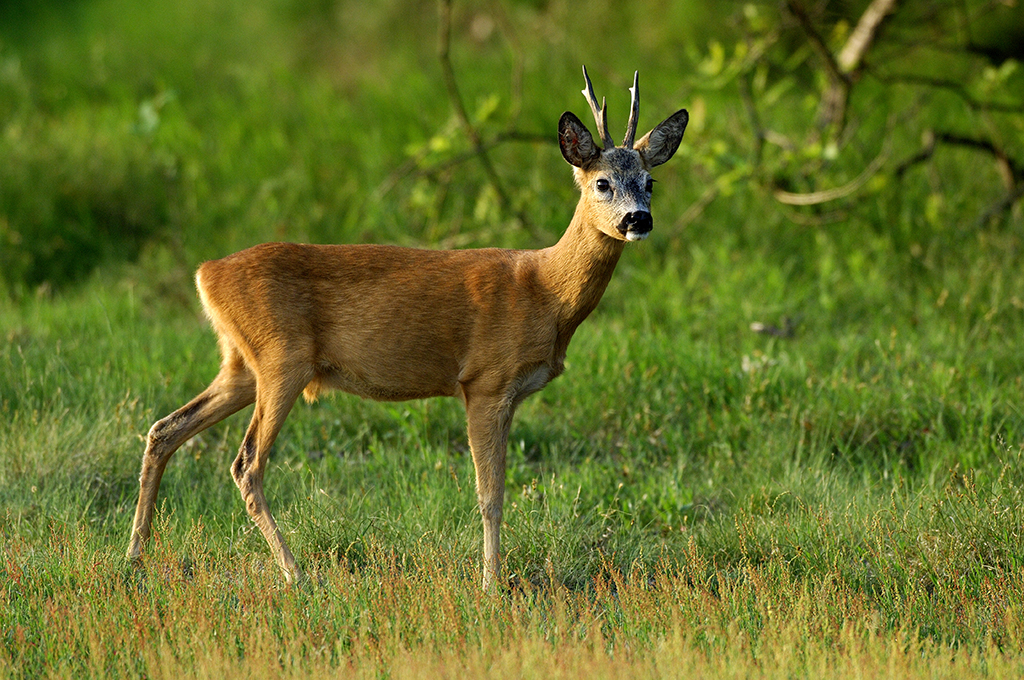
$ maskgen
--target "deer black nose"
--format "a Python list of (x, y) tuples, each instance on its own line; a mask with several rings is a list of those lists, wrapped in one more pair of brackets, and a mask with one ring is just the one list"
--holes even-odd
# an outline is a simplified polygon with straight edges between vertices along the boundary
[(626, 236), (627, 240), (639, 240), (645, 237), (653, 229), (653, 220), (651, 214), (646, 211), (637, 211), (626, 214), (623, 218), (618, 227), (619, 232)]

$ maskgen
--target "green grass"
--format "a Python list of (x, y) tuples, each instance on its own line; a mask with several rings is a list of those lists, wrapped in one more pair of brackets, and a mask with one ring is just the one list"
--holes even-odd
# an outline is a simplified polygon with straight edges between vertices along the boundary
[[(134, 505), (143, 435), (151, 421), (185, 401), (216, 371), (215, 342), (192, 307), (142, 307), (128, 291), (95, 283), (76, 295), (8, 313), (1, 445), (6, 583), (3, 657), (16, 677), (43, 670), (60, 674), (246, 672), (250, 664), (274, 664), (270, 675), (319, 674), (336, 667), (407, 674), (426, 663), (446, 674), (464, 666), (539, 675), (560, 665), (604, 674), (675, 675), (678, 667), (708, 673), (802, 674), (839, 666), (881, 672), (891, 664), (916, 672), (1019, 672), (1023, 469), (1020, 450), (1019, 383), (997, 377), (998, 342), (982, 355), (961, 346), (925, 356), (919, 341), (899, 334), (766, 340), (737, 329), (723, 346), (689, 337), (693, 329), (649, 298), (600, 312), (580, 330), (566, 375), (523, 406), (512, 432), (504, 533), (505, 564), (517, 589), (493, 602), (477, 593), (480, 533), (460, 406), (453, 399), (380, 405), (343, 395), (296, 407), (279, 440), (266, 479), (273, 509), (316, 585), (293, 593), (284, 588), (260, 535), (252, 529), (227, 470), (247, 421), (242, 413), (200, 437), (173, 458), (163, 482), (158, 523), (144, 576), (128, 573), (122, 557)], [(626, 272), (611, 300), (634, 286)]]
[[(297, 404), (274, 448), (266, 478), (269, 502), (311, 584), (286, 588), (227, 471), (248, 422), (245, 411), (187, 443), (169, 463), (143, 572), (124, 564), (145, 431), (201, 390), (218, 370), (215, 339), (202, 318), (190, 278), (200, 261), (264, 240), (537, 247), (551, 244), (568, 221), (577, 195), (554, 143), (506, 143), (492, 151), (513, 207), (503, 212), (476, 163), (446, 164), (469, 147), (451, 112), (436, 65), (433, 3), (384, 3), (371, 12), (328, 2), (152, 3), (126, 12), (120, 0), (50, 8), (21, 3), (0, 29), (0, 677), (244, 676), (801, 677), (1019, 677), (1024, 671), (1024, 382), (1024, 255), (1020, 206), (982, 225), (976, 219), (997, 197), (998, 171), (988, 157), (946, 150), (896, 184), (887, 174), (832, 213), (780, 207), (761, 176), (815, 166), (794, 191), (842, 185), (878, 153), (886, 112), (905, 103), (917, 113), (891, 141), (894, 159), (917, 152), (923, 126), (980, 126), (1015, 151), (1024, 115), (985, 113), (866, 80), (855, 138), (833, 162), (820, 148), (768, 149), (763, 169), (751, 166), (747, 119), (707, 39), (735, 40), (736, 24), (698, 3), (681, 3), (653, 27), (619, 3), (598, 3), (574, 24), (562, 2), (456, 7), (454, 61), (471, 116), (487, 135), (509, 128), (551, 136), (562, 109), (583, 112), (579, 63), (585, 60), (616, 121), (623, 122), (629, 74), (640, 65), (644, 129), (684, 105), (692, 121), (677, 158), (656, 171), (655, 230), (649, 241), (627, 249), (602, 304), (569, 346), (566, 374), (521, 405), (510, 438), (503, 546), (509, 589), (493, 599), (478, 590), (481, 534), (462, 408), (454, 399), (381, 404), (341, 394)], [(773, 129), (795, 136), (814, 118), (813, 84), (804, 54), (790, 80), (754, 79)], [(753, 322), (793, 328), (787, 338), (751, 332)], [(617, 37), (622, 53), (595, 49)]]
[[(114, 565), (94, 552), (80, 530), (55, 532), (49, 550), (63, 552), (59, 567), (39, 557), (27, 568), (9, 573), (13, 597), (40, 604), (21, 608), (24, 617), (12, 622), (11, 664), (26, 676), (45, 673), (63, 676), (169, 676), (183, 672), (201, 677), (305, 677), (341, 673), (355, 676), (436, 677), (471, 675), (538, 677), (592, 673), (597, 677), (740, 677), (755, 674), (776, 677), (797, 675), (930, 677), (1011, 676), (1019, 673), (1020, 622), (1018, 609), (1008, 610), (999, 621), (1009, 632), (979, 644), (944, 645), (917, 630), (924, 593), (902, 595), (889, 616), (882, 616), (869, 598), (830, 573), (795, 580), (779, 559), (723, 577), (707, 578), (700, 550), (691, 548), (685, 570), (637, 569), (625, 575), (611, 568), (595, 576), (588, 591), (524, 589), (502, 599), (493, 599), (448, 566), (449, 554), (429, 549), (401, 556), (379, 545), (369, 552), (366, 567), (342, 561), (319, 573), (328, 585), (297, 590), (280, 587), (278, 576), (252, 559), (213, 557), (203, 549), (207, 529), (198, 525), (189, 530), (190, 556), (198, 560), (183, 570), (176, 552), (157, 538), (145, 577), (109, 578)], [(966, 597), (946, 602), (967, 625), (977, 625), (980, 608)], [(1021, 588), (1020, 582), (998, 584), (986, 592), (992, 599)], [(44, 573), (51, 591), (38, 592)]]

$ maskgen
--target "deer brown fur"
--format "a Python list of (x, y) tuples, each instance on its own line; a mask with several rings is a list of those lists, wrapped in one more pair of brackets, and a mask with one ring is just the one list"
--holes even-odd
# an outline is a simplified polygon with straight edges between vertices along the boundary
[(221, 369), (208, 388), (183, 407), (154, 424), (149, 433), (140, 476), (140, 492), (128, 553), (136, 561), (150, 532), (158, 486), (169, 457), (190, 437), (254, 402), (254, 412), (231, 471), (253, 521), (259, 527), (289, 582), (302, 575), (268, 507), (262, 483), (270, 448), (299, 394), (311, 399), (324, 389), (339, 389), (375, 400), (401, 400), (441, 396), (457, 397), (464, 403), (484, 531), (484, 587), (491, 588), (499, 575), (499, 536), (505, 484), (505, 457), (510, 426), (517, 404), (563, 372), (566, 349), (575, 330), (598, 304), (627, 241), (644, 239), (651, 229), (649, 169), (670, 159), (677, 149), (688, 119), (685, 110), (678, 111), (633, 145), (639, 99), (635, 77), (627, 147), (609, 145), (604, 107), (599, 112), (585, 68), (587, 98), (607, 148), (599, 148), (579, 118), (566, 111), (559, 123), (559, 146), (573, 170), (582, 195), (568, 228), (556, 245), (540, 250), (483, 249), (436, 251), (377, 245), (333, 245), (263, 244), (202, 265), (195, 276), (202, 304), (220, 341)]

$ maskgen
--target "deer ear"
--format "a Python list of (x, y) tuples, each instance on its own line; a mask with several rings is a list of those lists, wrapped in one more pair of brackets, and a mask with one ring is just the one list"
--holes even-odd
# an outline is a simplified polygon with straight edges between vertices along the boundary
[(573, 113), (567, 111), (562, 114), (559, 123), (559, 143), (562, 154), (566, 161), (572, 165), (581, 168), (600, 156), (601, 149), (597, 147), (588, 129)]
[(650, 167), (662, 164), (669, 160), (676, 152), (683, 136), (688, 120), (688, 114), (686, 110), (679, 110), (648, 133), (634, 145), (634, 149), (638, 151)]

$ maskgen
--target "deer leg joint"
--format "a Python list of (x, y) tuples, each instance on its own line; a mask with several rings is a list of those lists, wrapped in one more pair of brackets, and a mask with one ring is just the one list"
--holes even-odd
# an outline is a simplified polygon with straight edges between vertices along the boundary
[(233, 479), (245, 495), (247, 486), (251, 484), (250, 476), (256, 463), (257, 458), (255, 441), (251, 434), (248, 434), (243, 442), (238, 454), (232, 465), (231, 471)]

